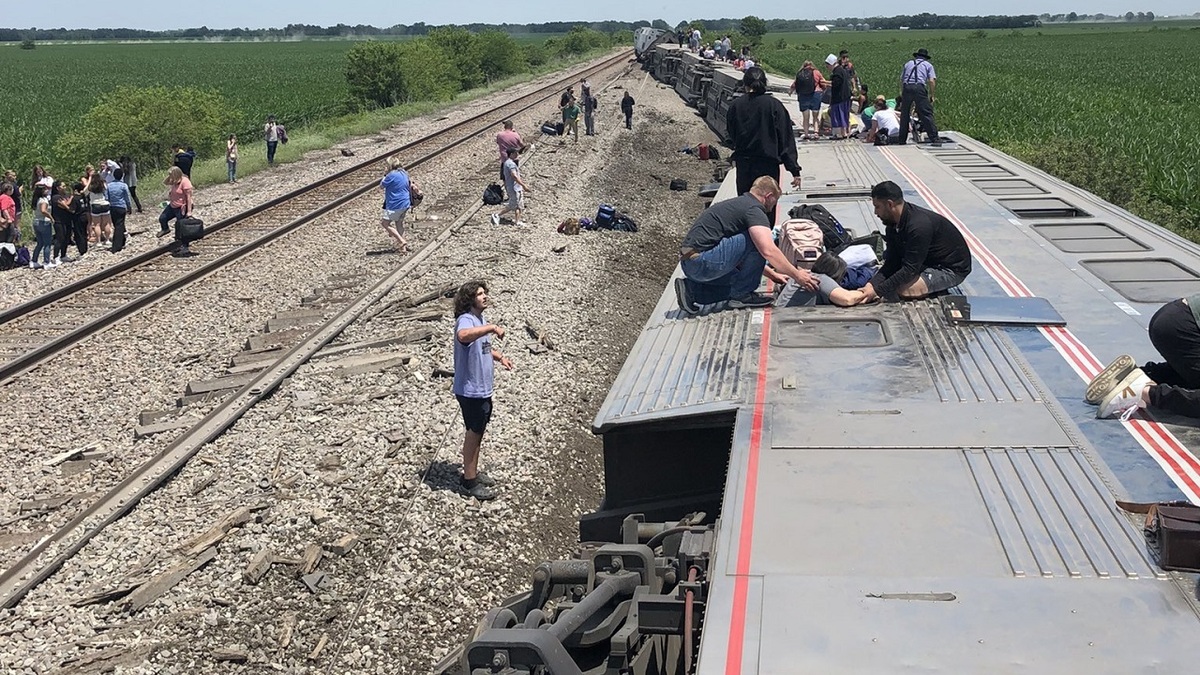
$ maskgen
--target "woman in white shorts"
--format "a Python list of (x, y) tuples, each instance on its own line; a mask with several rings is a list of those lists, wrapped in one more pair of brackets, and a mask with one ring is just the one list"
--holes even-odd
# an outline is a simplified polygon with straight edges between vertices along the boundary
[(100, 175), (94, 173), (86, 187), (90, 213), (88, 232), (88, 238), (91, 243), (98, 240), (102, 244), (108, 244), (112, 234), (112, 224), (110, 212), (110, 205), (107, 198), (106, 184)]

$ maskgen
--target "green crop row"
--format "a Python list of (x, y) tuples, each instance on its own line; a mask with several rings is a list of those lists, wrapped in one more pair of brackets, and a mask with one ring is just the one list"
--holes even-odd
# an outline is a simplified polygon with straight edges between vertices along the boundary
[(806, 58), (820, 64), (828, 53), (848, 49), (857, 70), (873, 94), (897, 95), (902, 65), (919, 46), (929, 49), (938, 74), (936, 111), (939, 127), (958, 130), (1084, 187), (1149, 219), (1193, 237), (1200, 233), (1200, 137), (1195, 128), (1194, 92), (1200, 91), (1200, 74), (1192, 61), (1200, 29), (1179, 28), (1147, 30), (1008, 32), (986, 35), (932, 31), (814, 34), (768, 35), (757, 56), (770, 70), (791, 76)]

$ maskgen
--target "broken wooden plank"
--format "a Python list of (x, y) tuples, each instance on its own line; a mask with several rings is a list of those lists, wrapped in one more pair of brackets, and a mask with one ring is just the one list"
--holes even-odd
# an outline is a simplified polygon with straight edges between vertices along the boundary
[(48, 467), (53, 467), (68, 461), (77, 460), (81, 458), (86, 447), (66, 451), (58, 454), (46, 460), (43, 464)]
[(309, 543), (306, 547), (302, 555), (300, 565), (298, 569), (299, 576), (304, 576), (310, 574), (315, 571), (323, 556), (323, 550), (321, 546), (315, 543)]
[(262, 335), (249, 338), (245, 344), (245, 350), (261, 350), (276, 347), (286, 347), (298, 342), (310, 332), (305, 329), (291, 329)]
[(239, 375), (249, 373), (256, 373), (267, 368), (276, 363), (276, 359), (269, 359), (265, 360), (250, 362), (235, 366), (226, 367), (226, 373), (230, 375)]
[(39, 512), (44, 512), (60, 508), (75, 499), (75, 495), (70, 495), (66, 496), (35, 499), (23, 501), (19, 503), (18, 512), (21, 513), (30, 511)]
[(372, 363), (343, 368), (334, 371), (338, 374), (344, 377), (349, 377), (369, 373), (377, 372), (404, 365), (409, 362), (410, 357), (406, 355), (402, 355)]
[(439, 298), (451, 297), (460, 285), (453, 283), (441, 286), (423, 295), (417, 297), (409, 301), (406, 306), (410, 308), (416, 307)]
[(300, 326), (306, 326), (322, 322), (321, 313), (313, 316), (300, 316), (288, 318), (273, 318), (268, 320), (266, 326), (267, 333), (274, 333), (296, 328)]
[(411, 310), (395, 312), (391, 312), (382, 317), (392, 320), (417, 321), (423, 322), (439, 320), (445, 316), (447, 309), (439, 308), (425, 309), (417, 308)]
[(196, 395), (203, 394), (225, 390), (238, 389), (249, 383), (258, 377), (256, 374), (251, 373), (237, 376), (221, 377), (208, 380), (202, 380), (189, 382), (186, 389), (186, 395)]
[(123, 598), (127, 596), (146, 582), (146, 577), (136, 579), (125, 579), (114, 585), (88, 591), (79, 599), (74, 601), (70, 604), (75, 607), (80, 607), (109, 602)]
[(307, 657), (308, 660), (316, 660), (328, 642), (328, 633), (323, 633), (314, 648)]
[(227, 389), (192, 395), (184, 395), (176, 399), (176, 406), (182, 408), (197, 403), (201, 403), (221, 399), (234, 393), (237, 390)]
[(269, 570), (273, 562), (273, 555), (270, 550), (264, 547), (252, 557), (247, 567), (242, 574), (243, 583), (253, 584), (257, 584)]
[(278, 657), (281, 659), (287, 647), (291, 644), (293, 634), (297, 621), (297, 615), (293, 612), (289, 612), (284, 618), (279, 637)]
[(135, 439), (140, 439), (162, 433), (193, 427), (194, 420), (190, 419), (183, 419), (181, 420), (173, 420), (147, 425), (139, 425), (134, 428), (134, 435)]
[(255, 350), (246, 350), (232, 356), (229, 362), (229, 366), (236, 366), (265, 359), (278, 357), (284, 351), (282, 347), (267, 347), (267, 348)]
[(250, 521), (253, 517), (252, 509), (243, 506), (228, 514), (206, 532), (197, 537), (187, 544), (188, 552), (197, 553), (216, 544), (233, 528)]
[(317, 353), (313, 358), (322, 358), (334, 356), (347, 352), (362, 349), (370, 349), (391, 346), (397, 344), (409, 344), (430, 339), (434, 334), (434, 329), (423, 327), (387, 338), (376, 340), (336, 345), (332, 345)]
[(208, 476), (195, 480), (192, 485), (190, 492), (192, 496), (195, 496), (215, 483), (217, 476), (216, 474), (209, 474)]
[(138, 424), (144, 426), (150, 425), (162, 420), (178, 416), (181, 412), (179, 408), (164, 410), (143, 410), (139, 413), (138, 420)]
[(348, 533), (334, 541), (330, 546), (330, 551), (336, 555), (343, 556), (350, 552), (360, 541), (358, 536), (352, 533)]
[(127, 597), (126, 604), (131, 612), (137, 612), (144, 608), (167, 592), (188, 575), (215, 559), (217, 552), (216, 547), (209, 547), (193, 558), (177, 564), (145, 583)]
[(527, 320), (524, 323), (527, 333), (534, 339), (551, 350), (555, 350), (556, 346), (553, 341), (549, 338), (545, 331), (535, 326)]
[(212, 658), (217, 662), (240, 663), (246, 663), (249, 658), (248, 654), (243, 650), (234, 648), (219, 648), (212, 651)]

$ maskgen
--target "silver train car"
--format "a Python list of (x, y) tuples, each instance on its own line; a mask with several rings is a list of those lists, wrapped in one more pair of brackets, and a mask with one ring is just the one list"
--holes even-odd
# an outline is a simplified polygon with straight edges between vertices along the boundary
[[(855, 307), (800, 307), (726, 311), (692, 318), (681, 313), (668, 283), (592, 424), (603, 440), (606, 499), (580, 523), (582, 544), (575, 560), (546, 562), (533, 571), (530, 589), (491, 611), (438, 673), (781, 675), (799, 673), (1182, 673), (1200, 664), (1200, 613), (1196, 575), (1161, 570), (1137, 520), (1116, 508), (1114, 501), (1200, 500), (1200, 428), (1195, 421), (1142, 412), (1127, 421), (1098, 419), (1083, 399), (1084, 384), (1118, 353), (1157, 360), (1145, 329), (1161, 304), (1200, 292), (1200, 246), (953, 130), (944, 146), (873, 147), (851, 141), (798, 144), (805, 188), (786, 192), (777, 211), (818, 202), (859, 235), (879, 228), (869, 197), (870, 186), (887, 179), (900, 184), (908, 201), (939, 211), (960, 229), (972, 250), (974, 271), (955, 292), (943, 298)], [(707, 94), (713, 128), (721, 98), (710, 98), (722, 71), (715, 69)], [(715, 199), (735, 197), (732, 172)], [(675, 55), (663, 48), (653, 69)]]

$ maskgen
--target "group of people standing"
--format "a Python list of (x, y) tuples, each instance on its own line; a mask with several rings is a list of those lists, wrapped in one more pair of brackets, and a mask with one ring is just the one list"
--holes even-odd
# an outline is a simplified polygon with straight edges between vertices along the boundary
[(74, 261), (68, 254), (68, 248), (73, 242), (79, 256), (86, 255), (90, 245), (104, 246), (114, 252), (120, 251), (126, 243), (125, 219), (131, 209), (143, 211), (136, 190), (137, 182), (136, 163), (127, 156), (119, 160), (103, 159), (99, 164), (100, 170), (89, 164), (79, 179), (71, 183), (55, 180), (40, 164), (33, 167), (28, 193), (12, 170), (6, 172), (4, 181), (0, 186), (0, 236), (3, 243), (20, 245), (20, 221), (26, 197), (33, 210), (34, 248), (28, 266), (33, 269), (52, 269), (61, 264)]
[(913, 53), (913, 58), (903, 65), (899, 85), (901, 97), (890, 99), (882, 94), (870, 99), (867, 86), (859, 77), (846, 49), (836, 55), (830, 54), (825, 61), (831, 70), (827, 79), (811, 60), (805, 60), (789, 89), (796, 96), (801, 114), (801, 139), (814, 141), (821, 134), (822, 104), (827, 104), (831, 139), (843, 139), (851, 137), (851, 114), (861, 114), (866, 133), (864, 140), (878, 144), (906, 144), (914, 125), (923, 130), (933, 146), (941, 146), (932, 105), (935, 101), (936, 73), (927, 49), (922, 48)]
[[(573, 87), (568, 87), (560, 97), (559, 106), (562, 117), (563, 135), (573, 135), (575, 142), (578, 142), (578, 120), (582, 115), (585, 126), (585, 135), (590, 136), (596, 135), (595, 117), (598, 106), (598, 100), (593, 94), (590, 83), (585, 77), (580, 79), (580, 96), (576, 97)], [(632, 129), (632, 120), (635, 101), (629, 92), (625, 91), (620, 104), (620, 108), (625, 120), (626, 129)]]

